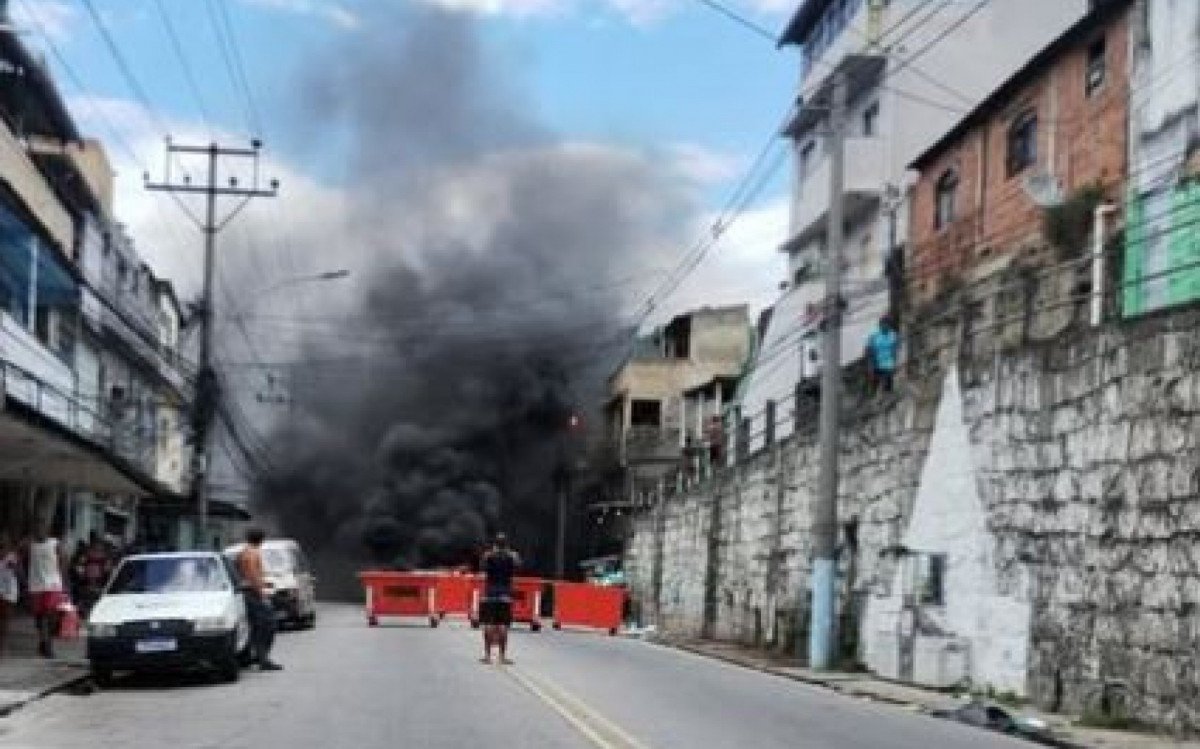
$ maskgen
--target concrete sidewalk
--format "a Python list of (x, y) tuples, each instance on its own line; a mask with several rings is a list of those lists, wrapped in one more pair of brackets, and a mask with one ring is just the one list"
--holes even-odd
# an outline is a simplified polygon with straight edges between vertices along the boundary
[(88, 676), (83, 639), (69, 641), (55, 640), (55, 659), (45, 659), (37, 655), (37, 641), (32, 619), (22, 612), (14, 612), (5, 649), (0, 656), (0, 718), (43, 696), (63, 689)]
[[(813, 671), (791, 660), (760, 651), (729, 643), (648, 635), (650, 641), (756, 670), (826, 688), (851, 697), (873, 700), (931, 714), (958, 709), (967, 704), (967, 698), (944, 692), (929, 690), (876, 678), (868, 673)], [(1076, 725), (1070, 716), (1045, 714), (1031, 708), (1014, 708), (998, 705), (1011, 715), (1045, 726), (1049, 739), (1061, 746), (1100, 749), (1154, 749), (1165, 747), (1180, 749), (1200, 749), (1200, 741), (1180, 741), (1166, 735), (1135, 732), (1092, 729)]]

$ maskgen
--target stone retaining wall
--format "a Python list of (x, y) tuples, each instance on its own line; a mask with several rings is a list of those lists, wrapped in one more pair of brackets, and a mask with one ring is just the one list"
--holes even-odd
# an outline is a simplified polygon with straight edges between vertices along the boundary
[[(974, 471), (986, 532), (981, 548), (1000, 594), (1022, 597), (1033, 609), (1026, 634), (1028, 650), (1025, 690), (1042, 707), (1080, 710), (1098, 699), (1104, 682), (1128, 686), (1140, 716), (1174, 728), (1200, 730), (1200, 361), (1200, 315), (1187, 312), (1094, 331), (1068, 331), (1046, 343), (985, 361), (963, 362), (958, 373)], [(811, 558), (810, 509), (819, 476), (814, 424), (781, 444), (765, 449), (696, 490), (675, 495), (637, 521), (626, 559), (633, 592), (644, 619), (681, 634), (710, 636), (776, 648), (794, 648), (807, 631), (807, 577)], [(849, 403), (841, 448), (839, 518), (842, 524), (840, 565), (843, 652), (864, 657), (864, 609), (874, 599), (892, 593), (942, 391), (940, 376), (905, 384), (899, 397)]]

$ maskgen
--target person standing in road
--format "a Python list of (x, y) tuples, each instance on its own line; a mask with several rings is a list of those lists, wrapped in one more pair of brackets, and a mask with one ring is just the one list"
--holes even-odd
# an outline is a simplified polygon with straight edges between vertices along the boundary
[(38, 653), (45, 658), (53, 658), (53, 637), (56, 631), (60, 609), (67, 599), (64, 587), (64, 572), (66, 561), (60, 542), (49, 532), (49, 522), (45, 522), (39, 528), (37, 536), (27, 546), (28, 591), (38, 636)]
[(254, 657), (261, 671), (277, 671), (283, 668), (271, 660), (269, 656), (275, 634), (275, 623), (269, 600), (261, 548), (265, 538), (264, 532), (259, 529), (250, 529), (246, 536), (247, 543), (238, 556), (237, 561), (238, 571), (245, 588), (246, 605), (251, 629), (251, 645)]
[(492, 547), (484, 556), (481, 564), (484, 576), (484, 587), (479, 606), (479, 620), (483, 630), (485, 652), (482, 662), (489, 665), (492, 661), (492, 651), (494, 647), (498, 649), (500, 663), (507, 665), (513, 663), (507, 657), (508, 631), (512, 621), (513, 578), (521, 558), (509, 547), (506, 534), (498, 533)]

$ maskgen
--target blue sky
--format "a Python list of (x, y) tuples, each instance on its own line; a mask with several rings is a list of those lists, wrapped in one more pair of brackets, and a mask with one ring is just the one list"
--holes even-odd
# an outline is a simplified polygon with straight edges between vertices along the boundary
[[(408, 0), (445, 5), (478, 17), (483, 34), (540, 120), (569, 139), (647, 150), (672, 160), (695, 182), (699, 199), (717, 209), (779, 122), (794, 91), (797, 60), (794, 50), (783, 50), (694, 0)], [(74, 111), (88, 132), (106, 141), (120, 178), (118, 213), (148, 245), (170, 244), (147, 220), (153, 211), (139, 195), (140, 171), (162, 161), (154, 146), (165, 126), (178, 138), (205, 136), (202, 109), (222, 136), (248, 134), (247, 115), (226, 70), (207, 0), (93, 0), (153, 109), (150, 114), (122, 77), (83, 0), (9, 0), (18, 23), (27, 29), (30, 46), (50, 52), (47, 34), (82, 84), (81, 89), (53, 54), (47, 54)], [(314, 190), (337, 188), (338, 176), (327, 154), (312, 153), (285, 106), (307, 55), (374, 22), (369, 3), (350, 0), (226, 0), (273, 156), (288, 175), (310, 181)], [(756, 267), (750, 283), (762, 302), (783, 266), (775, 250), (782, 238), (787, 170), (783, 167), (740, 231), (730, 233), (729, 257)], [(787, 0), (729, 0), (730, 5), (770, 29), (780, 29), (794, 3)], [(186, 58), (199, 82), (199, 96), (191, 90), (159, 11), (160, 2), (177, 32)], [(182, 267), (143, 251), (169, 274), (190, 274), (192, 266)], [(746, 272), (737, 265), (712, 272), (726, 275)]]

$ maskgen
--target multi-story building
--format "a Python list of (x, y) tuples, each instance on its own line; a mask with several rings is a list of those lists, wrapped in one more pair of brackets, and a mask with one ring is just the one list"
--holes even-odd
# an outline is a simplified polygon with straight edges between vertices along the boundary
[(742, 373), (752, 350), (753, 335), (747, 306), (700, 309), (674, 318), (670, 323), (639, 341), (635, 351), (608, 380), (609, 398), (606, 407), (606, 465), (610, 469), (609, 500), (619, 504), (648, 502), (663, 480), (684, 466), (683, 459), (689, 448), (696, 452), (708, 450), (721, 433), (704, 427), (723, 411), (723, 399), (731, 398), (732, 382)]
[[(1040, 328), (1056, 331), (1089, 308), (1089, 297), (1079, 292), (1091, 282), (1093, 234), (1097, 213), (1101, 219), (1101, 241), (1119, 218), (1116, 209), (1126, 185), (1130, 100), (1131, 0), (1109, 0), (1100, 4), (1031, 58), (911, 164), (918, 175), (911, 202), (908, 300), (912, 311), (913, 351), (947, 351), (965, 335), (973, 353), (987, 353), (998, 343), (1020, 344)], [(1039, 315), (1026, 314), (1024, 307), (1037, 300)]]
[(1123, 256), (1119, 306), (1122, 315), (1133, 316), (1200, 299), (1200, 89), (1200, 4), (1186, 0), (1141, 0), (1137, 3), (1132, 34), (1132, 99), (1130, 107), (1130, 176), (1126, 210), (1126, 244)]
[[(160, 473), (159, 462), (172, 463), (162, 455), (156, 430), (160, 402), (169, 401), (178, 408), (188, 400), (189, 380), (169, 340), (159, 334), (161, 284), (140, 260), (112, 218), (113, 175), (99, 143), (82, 138), (44, 66), (30, 54), (7, 23), (0, 30), (0, 66), (6, 81), (0, 92), (0, 257), (0, 443), (0, 532), (11, 536), (29, 533), (37, 523), (50, 521), (70, 539), (97, 530), (124, 541), (135, 534), (138, 501), (174, 500), (185, 490), (186, 476)], [(182, 437), (165, 440), (169, 449)]]
[[(797, 381), (819, 373), (827, 219), (832, 196), (827, 131), (835, 81), (842, 75), (847, 82), (847, 115), (843, 202), (845, 219), (843, 365), (860, 357), (870, 331), (891, 305), (886, 268), (898, 279), (908, 230), (909, 162), (938, 138), (966, 111), (1030, 56), (1077, 19), (1087, 7), (1087, 0), (1012, 0), (982, 4), (928, 3), (917, 0), (804, 0), (784, 30), (780, 43), (801, 49), (800, 106), (785, 131), (795, 148), (790, 236), (782, 248), (788, 263), (787, 289), (775, 306), (773, 319), (741, 395), (744, 413), (762, 413), (770, 402), (784, 403), (795, 391)], [(780, 438), (791, 431), (793, 419), (782, 419)]]

